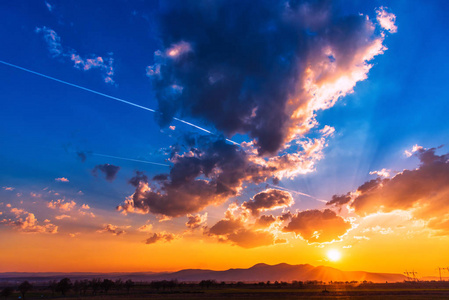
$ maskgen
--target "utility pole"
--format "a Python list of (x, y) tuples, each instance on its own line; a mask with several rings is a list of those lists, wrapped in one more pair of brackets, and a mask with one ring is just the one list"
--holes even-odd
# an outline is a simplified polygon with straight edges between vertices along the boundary
[(449, 267), (444, 268), (446, 267), (438, 267), (439, 273), (440, 281), (444, 281), (442, 279), (441, 271), (445, 271), (445, 270), (449, 271)]

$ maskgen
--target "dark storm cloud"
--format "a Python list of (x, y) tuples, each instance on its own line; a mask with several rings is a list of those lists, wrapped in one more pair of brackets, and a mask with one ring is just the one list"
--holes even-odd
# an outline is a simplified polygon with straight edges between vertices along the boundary
[(126, 212), (149, 213), (175, 217), (198, 212), (207, 206), (224, 202), (229, 197), (236, 196), (244, 181), (259, 183), (270, 178), (274, 168), (258, 165), (249, 161), (247, 154), (238, 146), (227, 144), (222, 140), (216, 140), (208, 139), (206, 143), (201, 146), (202, 150), (194, 148), (182, 155), (174, 154), (172, 160), (173, 164), (169, 174), (155, 175), (156, 180), (149, 182), (147, 176), (140, 172), (129, 181), (136, 189), (135, 193), (117, 208)]
[(338, 216), (335, 212), (329, 209), (319, 210), (314, 209), (300, 212), (292, 216), (290, 223), (282, 230), (285, 232), (293, 232), (303, 238), (310, 243), (315, 243), (332, 242), (333, 240), (337, 240), (343, 235), (352, 227), (350, 222), (345, 221), (342, 217)]
[(235, 133), (247, 133), (256, 140), (260, 154), (274, 154), (287, 142), (307, 132), (315, 124), (313, 111), (331, 107), (338, 97), (353, 91), (350, 84), (346, 90), (332, 90), (328, 99), (315, 99), (313, 83), (318, 89), (327, 81), (334, 83), (339, 76), (347, 75), (352, 85), (366, 76), (354, 77), (352, 70), (359, 67), (362, 75), (369, 71), (366, 61), (383, 52), (383, 36), (374, 34), (373, 23), (361, 15), (338, 17), (328, 1), (250, 1), (246, 0), (206, 1), (173, 0), (161, 2), (161, 9), (157, 19), (163, 49), (155, 53), (155, 64), (148, 67), (147, 73), (152, 79), (161, 113), (158, 117), (161, 125), (167, 125), (177, 113), (207, 121), (229, 136)]
[[(439, 155), (435, 154), (436, 148), (424, 149), (421, 147), (414, 153), (420, 160), (420, 166), (413, 170), (405, 170), (391, 178), (378, 178), (367, 182), (361, 185), (357, 190), (357, 196), (349, 203), (358, 215), (365, 215), (380, 212), (390, 212), (396, 210), (411, 210), (414, 217), (429, 221), (428, 227), (439, 230), (449, 235), (449, 229), (447, 225), (449, 221), (449, 176), (449, 154)], [(335, 205), (342, 204), (336, 202)]]
[(103, 164), (101, 165), (96, 165), (92, 171), (92, 173), (95, 177), (96, 176), (98, 175), (98, 171), (100, 171), (105, 174), (106, 178), (106, 180), (111, 181), (113, 181), (116, 177), (117, 174), (121, 167), (109, 164)]

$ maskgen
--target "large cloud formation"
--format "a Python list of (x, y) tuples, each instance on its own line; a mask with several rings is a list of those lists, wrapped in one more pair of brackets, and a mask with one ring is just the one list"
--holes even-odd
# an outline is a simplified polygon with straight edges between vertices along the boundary
[(386, 49), (382, 44), (384, 37), (384, 17), (378, 32), (373, 21), (363, 15), (338, 16), (330, 1), (302, 1), (292, 0), (255, 2), (244, 0), (212, 1), (196, 1), (174, 0), (161, 2), (161, 10), (158, 19), (162, 49), (155, 52), (155, 64), (148, 67), (147, 74), (151, 77), (161, 113), (158, 117), (161, 124), (166, 126), (177, 113), (207, 121), (229, 136), (238, 133), (245, 133), (254, 138), (260, 154), (274, 154), (287, 143), (302, 136), (317, 125), (314, 112), (332, 107), (339, 98), (351, 92), (357, 82), (364, 79), (371, 66), (368, 62)]
[(449, 154), (439, 155), (435, 154), (436, 148), (426, 149), (419, 147), (415, 147), (414, 150), (416, 156), (420, 159), (420, 163), (419, 167), (413, 170), (405, 170), (391, 178), (392, 179), (379, 177), (364, 183), (352, 195), (350, 200), (346, 197), (336, 197), (327, 204), (336, 206), (347, 205), (360, 215), (367, 215), (379, 212), (390, 212), (396, 210), (410, 210), (414, 217), (428, 221), (428, 227), (439, 230), (441, 234), (449, 234)]
[(351, 223), (345, 220), (330, 209), (320, 210), (313, 209), (315, 210), (308, 210), (300, 212), (292, 216), (290, 223), (282, 230), (285, 232), (294, 232), (310, 243), (318, 243), (331, 242), (338, 239), (342, 236), (352, 227)]
[[(335, 130), (328, 125), (318, 128), (316, 112), (333, 106), (339, 98), (351, 92), (357, 82), (365, 79), (371, 66), (369, 61), (387, 49), (382, 45), (387, 31), (364, 15), (345, 16), (339, 17), (329, 1), (259, 1), (256, 6), (253, 1), (163, 1), (157, 18), (161, 41), (161, 50), (156, 51), (154, 64), (146, 69), (152, 81), (161, 114), (156, 115), (162, 125), (167, 125), (178, 114), (210, 123), (227, 136), (239, 133), (248, 134), (254, 140), (237, 145), (229, 145), (224, 139), (198, 138), (186, 147), (173, 147), (170, 161), (174, 164), (168, 174), (159, 174), (151, 180), (144, 176), (137, 176), (129, 182), (137, 189), (117, 209), (124, 212), (150, 213), (173, 217), (196, 213), (211, 205), (218, 205), (239, 194), (247, 184), (259, 184), (269, 179), (290, 178), (313, 171), (316, 162), (322, 158), (322, 151)], [(257, 205), (250, 200), (247, 205)]]

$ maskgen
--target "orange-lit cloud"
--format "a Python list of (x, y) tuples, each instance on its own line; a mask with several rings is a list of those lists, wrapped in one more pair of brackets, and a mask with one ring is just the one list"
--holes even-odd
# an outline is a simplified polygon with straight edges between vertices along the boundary
[(176, 236), (175, 235), (171, 233), (167, 233), (163, 232), (164, 233), (154, 233), (150, 238), (146, 239), (145, 244), (153, 244), (159, 242), (159, 241), (170, 242), (176, 238)]
[(58, 232), (58, 226), (54, 225), (55, 224), (48, 223), (44, 225), (38, 225), (38, 221), (33, 213), (26, 213), (28, 217), (24, 218), (18, 216), (17, 214), (15, 220), (8, 219), (4, 219), (0, 222), (16, 229), (21, 232), (28, 233), (47, 233), (54, 234)]
[(123, 229), (125, 228), (128, 228), (128, 226), (122, 227), (110, 224), (106, 224), (102, 229), (97, 230), (98, 233), (102, 233), (107, 232), (117, 236), (121, 235), (126, 233), (127, 232)]
[(331, 242), (337, 240), (347, 232), (352, 227), (351, 223), (345, 220), (330, 209), (320, 210), (311, 210), (303, 211), (293, 215), (289, 224), (283, 228), (283, 232), (293, 232), (301, 237), (310, 243), (318, 243)]
[(366, 215), (375, 214), (379, 212), (391, 212), (397, 210), (410, 211), (414, 217), (426, 221), (428, 227), (439, 231), (439, 234), (449, 234), (447, 223), (449, 216), (449, 174), (449, 154), (439, 155), (435, 154), (436, 148), (426, 149), (416, 146), (412, 152), (420, 159), (420, 163), (419, 167), (413, 170), (405, 170), (397, 174), (391, 178), (377, 178), (364, 183), (350, 197), (350, 201), (347, 200), (349, 196), (345, 196), (343, 201), (339, 201), (340, 198), (336, 197), (327, 204), (340, 206), (349, 203), (349, 207), (355, 210), (355, 214)]

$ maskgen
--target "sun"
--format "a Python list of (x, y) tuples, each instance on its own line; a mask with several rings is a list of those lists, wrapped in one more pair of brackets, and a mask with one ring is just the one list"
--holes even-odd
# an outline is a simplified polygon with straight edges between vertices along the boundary
[(327, 253), (327, 256), (330, 261), (339, 261), (341, 259), (341, 255), (340, 251), (334, 249), (330, 249)]

